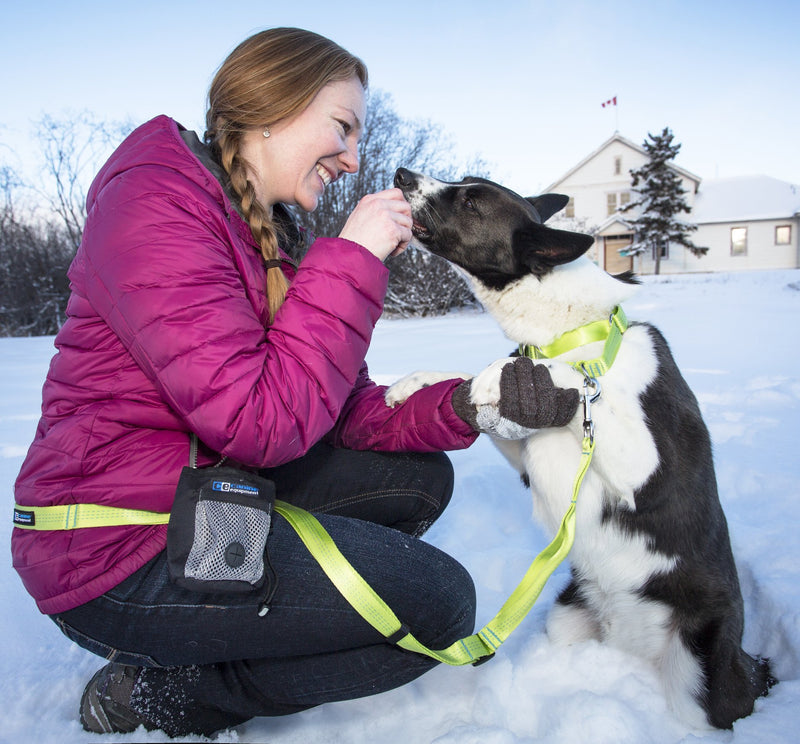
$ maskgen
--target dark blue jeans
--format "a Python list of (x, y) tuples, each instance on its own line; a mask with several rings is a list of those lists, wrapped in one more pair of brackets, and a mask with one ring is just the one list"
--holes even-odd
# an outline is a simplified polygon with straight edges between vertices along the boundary
[[(100, 598), (54, 617), (64, 633), (80, 645), (111, 660), (143, 667), (135, 686), (131, 703), (136, 711), (171, 735), (209, 734), (259, 716), (285, 715), (324, 703), (370, 695), (403, 685), (435, 666), (435, 661), (389, 644), (350, 607), (327, 578), (287, 522), (275, 514), (267, 549), (278, 578), (267, 616), (257, 616), (262, 595), (203, 594), (180, 588), (170, 581), (165, 552)], [(315, 512), (347, 558), (423, 644), (440, 649), (473, 632), (475, 610), (474, 586), (466, 570), (450, 557), (417, 537), (442, 513), (452, 494), (453, 476), (450, 460), (443, 454), (419, 454), (356, 452), (317, 445), (304, 458), (264, 472), (276, 483), (278, 497)]]

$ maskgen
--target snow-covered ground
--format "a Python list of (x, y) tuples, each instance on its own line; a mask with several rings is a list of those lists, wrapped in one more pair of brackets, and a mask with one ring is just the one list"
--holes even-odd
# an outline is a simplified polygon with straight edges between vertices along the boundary
[[(536, 607), (492, 661), (477, 668), (438, 668), (404, 688), (372, 698), (325, 706), (291, 717), (255, 720), (217, 737), (218, 741), (304, 744), (381, 742), (385, 744), (520, 744), (524, 742), (619, 744), (694, 742), (787, 743), (800, 741), (800, 519), (800, 469), (795, 438), (800, 428), (800, 271), (769, 272), (646, 278), (638, 296), (624, 307), (630, 318), (655, 322), (669, 339), (678, 362), (697, 395), (713, 437), (720, 494), (728, 519), (746, 606), (746, 650), (771, 657), (779, 683), (748, 718), (735, 723), (733, 731), (690, 731), (668, 712), (653, 671), (641, 661), (594, 642), (563, 649), (551, 645), (543, 633), (544, 617), (567, 574), (564, 566), (551, 578)], [(75, 744), (90, 741), (167, 741), (160, 732), (96, 737), (84, 733), (77, 719), (78, 700), (85, 683), (102, 661), (70, 643), (28, 598), (7, 558), (0, 568), (0, 633), (4, 640), (0, 663), (0, 742)], [(425, 538), (462, 560), (474, 576), (479, 598), (479, 624), (489, 621), (548, 539), (530, 519), (530, 497), (489, 441), (482, 437), (470, 450), (451, 454), (457, 471), (454, 502)], [(374, 378), (387, 383), (417, 368), (475, 371), (512, 348), (485, 314), (465, 313), (434, 319), (380, 321), (368, 359)], [(9, 511), (0, 531), (6, 544), (10, 534), (13, 482), (35, 429), (41, 385), (52, 353), (52, 338), (0, 339), (0, 482)]]

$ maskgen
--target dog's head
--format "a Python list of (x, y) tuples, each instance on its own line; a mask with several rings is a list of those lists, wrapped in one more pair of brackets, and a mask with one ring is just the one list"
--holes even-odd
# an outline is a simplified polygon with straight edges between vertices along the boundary
[(558, 265), (570, 262), (585, 253), (594, 241), (589, 235), (552, 229), (542, 224), (567, 204), (568, 197), (557, 194), (547, 194), (537, 197), (524, 198), (512, 191), (486, 179), (470, 177), (456, 183), (444, 182), (401, 168), (396, 171), (394, 181), (412, 207), (414, 242), (454, 263), (488, 287), (501, 289), (526, 275), (542, 276)]

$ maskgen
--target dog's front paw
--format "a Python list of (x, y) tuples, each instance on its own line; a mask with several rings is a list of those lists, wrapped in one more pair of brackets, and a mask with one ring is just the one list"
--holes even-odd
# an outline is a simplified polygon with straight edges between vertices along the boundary
[(384, 397), (386, 403), (389, 407), (393, 407), (405, 401), (414, 393), (421, 389), (442, 381), (456, 379), (470, 379), (473, 375), (457, 372), (445, 372), (417, 371), (402, 378), (390, 386), (386, 391)]
[(501, 397), (500, 386), (501, 373), (506, 364), (513, 363), (514, 358), (509, 357), (496, 360), (488, 366), (473, 379), (470, 391), (470, 402), (477, 406), (485, 405), (498, 406)]

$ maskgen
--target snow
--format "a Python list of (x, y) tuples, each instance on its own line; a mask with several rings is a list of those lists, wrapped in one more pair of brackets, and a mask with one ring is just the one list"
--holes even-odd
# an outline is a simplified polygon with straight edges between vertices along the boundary
[(728, 222), (744, 223), (748, 221), (772, 219), (790, 221), (800, 213), (800, 186), (766, 176), (742, 176), (726, 178), (703, 180), (696, 195), (692, 210), (691, 221), (697, 224)]
[[(736, 723), (732, 731), (691, 731), (668, 712), (655, 675), (645, 662), (594, 642), (563, 648), (551, 646), (543, 631), (545, 614), (566, 578), (566, 565), (559, 568), (544, 590), (538, 604), (492, 661), (479, 667), (438, 667), (409, 686), (374, 697), (325, 706), (290, 717), (257, 719), (217, 737), (219, 742), (269, 742), (273, 744), (359, 743), (518, 744), (535, 741), (556, 744), (632, 744), (796, 742), (800, 726), (800, 544), (795, 508), (800, 502), (795, 436), (800, 418), (800, 352), (800, 270), (644, 278), (640, 293), (624, 307), (630, 318), (655, 322), (669, 339), (678, 362), (697, 395), (712, 434), (721, 499), (727, 514), (746, 607), (745, 649), (771, 657), (779, 684), (757, 705), (755, 714)], [(38, 742), (42, 744), (84, 744), (88, 741), (169, 741), (161, 732), (95, 737), (83, 732), (77, 718), (78, 699), (88, 678), (104, 662), (67, 641), (48, 618), (39, 615), (7, 559), (0, 570), (0, 631), (5, 640), (0, 669), (0, 742)], [(473, 573), (479, 598), (478, 623), (485, 624), (495, 613), (548, 539), (531, 519), (530, 497), (490, 442), (483, 437), (469, 450), (452, 453), (457, 478), (453, 503), (425, 538), (458, 558)], [(373, 377), (385, 383), (416, 369), (476, 371), (511, 349), (492, 319), (478, 312), (428, 319), (380, 321), (368, 358)], [(9, 540), (12, 485), (38, 421), (41, 385), (52, 353), (52, 338), (0, 339), (0, 369), (4, 390), (0, 400), (0, 481), (7, 496), (8, 516), (0, 529)]]

